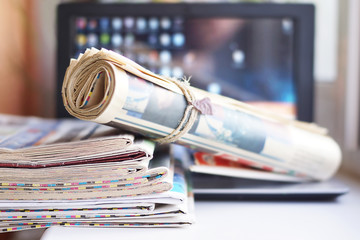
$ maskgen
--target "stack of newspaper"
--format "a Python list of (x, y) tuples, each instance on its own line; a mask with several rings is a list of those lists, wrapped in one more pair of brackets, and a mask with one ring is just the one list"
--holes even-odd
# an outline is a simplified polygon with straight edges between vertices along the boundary
[(169, 149), (167, 145), (157, 148), (154, 155), (155, 144), (147, 140), (136, 140), (133, 135), (125, 134), (113, 128), (94, 123), (77, 120), (48, 120), (37, 118), (19, 117), (4, 115), (0, 115), (0, 229), (3, 232), (47, 227), (56, 225), (71, 226), (124, 227), (169, 226), (179, 226), (191, 224), (193, 220), (191, 211), (193, 201), (185, 180), (183, 169), (176, 158), (169, 158)]

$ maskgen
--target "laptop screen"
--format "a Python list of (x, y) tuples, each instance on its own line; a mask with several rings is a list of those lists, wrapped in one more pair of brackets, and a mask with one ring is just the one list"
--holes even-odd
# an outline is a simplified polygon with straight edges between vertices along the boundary
[(178, 16), (130, 16), (101, 16), (97, 17), (77, 16), (72, 18), (72, 46), (70, 55), (75, 58), (88, 47), (105, 48), (115, 51), (133, 60), (152, 71), (165, 76), (180, 78), (184, 76), (191, 77), (191, 85), (211, 92), (254, 104), (292, 117), (296, 117), (296, 98), (295, 83), (293, 74), (294, 44), (293, 20), (289, 18), (189, 18)]
[[(70, 3), (58, 5), (58, 76), (57, 89), (61, 91), (63, 77), (70, 59), (76, 57), (88, 47), (105, 48), (118, 52), (156, 73), (176, 78), (189, 77), (191, 85), (214, 93), (223, 95), (261, 107), (272, 112), (283, 114), (289, 117), (304, 121), (313, 121), (313, 61), (314, 39), (314, 6), (305, 4), (275, 4), (215, 3), (153, 4), (119, 4)], [(69, 116), (63, 106), (61, 96), (57, 95), (57, 117)]]

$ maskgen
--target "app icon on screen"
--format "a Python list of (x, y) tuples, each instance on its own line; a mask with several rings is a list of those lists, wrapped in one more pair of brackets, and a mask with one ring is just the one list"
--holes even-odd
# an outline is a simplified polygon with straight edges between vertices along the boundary
[(148, 41), (149, 45), (153, 47), (157, 45), (158, 41), (158, 36), (155, 34), (150, 34), (148, 37)]
[(90, 19), (87, 26), (89, 31), (95, 31), (97, 29), (98, 25), (98, 23), (96, 19)]
[(76, 28), (79, 30), (84, 30), (86, 27), (87, 22), (85, 17), (80, 17), (76, 18)]
[(169, 51), (165, 50), (164, 50), (160, 52), (159, 56), (161, 63), (165, 64), (169, 64), (171, 62), (172, 58), (171, 53)]
[(110, 43), (110, 35), (107, 33), (102, 33), (100, 36), (100, 42), (102, 45), (106, 45)]
[(185, 40), (185, 38), (183, 34), (181, 33), (175, 33), (172, 37), (173, 45), (177, 47), (181, 47), (184, 46)]
[(157, 18), (153, 17), (149, 19), (149, 29), (154, 31), (158, 30), (159, 26), (159, 22)]
[(160, 42), (162, 46), (166, 47), (170, 46), (171, 40), (170, 35), (166, 33), (164, 33), (160, 35)]
[(100, 29), (103, 31), (108, 31), (109, 29), (109, 18), (105, 17), (104, 17), (100, 19)]
[(170, 29), (171, 25), (171, 20), (167, 17), (165, 17), (161, 19), (161, 25), (162, 29), (166, 30)]
[(87, 37), (83, 34), (77, 34), (76, 39), (76, 43), (78, 47), (80, 47), (85, 46), (85, 45), (87, 42)]
[(121, 30), (122, 26), (122, 19), (120, 18), (113, 18), (112, 21), (112, 26), (113, 30), (117, 31)]
[(134, 18), (132, 17), (126, 17), (124, 20), (124, 25), (126, 29), (132, 29), (134, 26)]
[(123, 42), (123, 38), (122, 37), (119, 33), (114, 33), (116, 34), (113, 34), (111, 41), (113, 46), (115, 47), (119, 47), (121, 46)]
[(137, 19), (136, 23), (136, 27), (139, 32), (141, 32), (145, 31), (147, 26), (145, 25), (147, 24), (145, 18), (141, 17)]
[(148, 57), (149, 65), (152, 66), (156, 65), (158, 64), (159, 56), (158, 52), (156, 50), (152, 50), (152, 52), (151, 50)]
[(89, 47), (96, 47), (94, 46), (98, 45), (98, 35), (94, 33), (89, 33), (91, 34), (88, 34), (87, 40)]

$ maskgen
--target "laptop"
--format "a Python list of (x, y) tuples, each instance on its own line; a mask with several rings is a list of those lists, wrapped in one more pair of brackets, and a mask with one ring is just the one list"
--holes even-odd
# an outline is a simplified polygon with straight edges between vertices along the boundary
[[(57, 89), (60, 93), (65, 72), (71, 58), (75, 58), (88, 47), (106, 48), (122, 54), (154, 72), (166, 76), (180, 78), (184, 76), (191, 77), (191, 85), (218, 94), (228, 96), (291, 118), (309, 122), (313, 122), (313, 94), (314, 16), (314, 6), (309, 4), (286, 4), (214, 3), (148, 4), (146, 3), (130, 4), (65, 3), (58, 6), (58, 48)], [(346, 192), (347, 188), (333, 182), (298, 184), (274, 181), (251, 180), (244, 178), (234, 178), (205, 174), (193, 174), (194, 190), (197, 197), (212, 198), (280, 197), (295, 198), (333, 198)], [(57, 117), (69, 117), (63, 106), (60, 94), (57, 94)]]

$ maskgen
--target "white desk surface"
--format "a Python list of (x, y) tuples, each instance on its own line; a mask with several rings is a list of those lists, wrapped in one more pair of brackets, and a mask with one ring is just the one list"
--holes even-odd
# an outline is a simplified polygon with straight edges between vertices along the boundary
[(121, 239), (129, 240), (136, 239), (166, 239), (173, 240), (180, 239), (184, 240), (193, 239), (203, 240), (216, 239), (257, 239), (265, 240), (272, 239), (276, 240), (285, 239), (295, 240), (299, 239), (352, 240), (360, 240), (360, 181), (355, 181), (348, 178), (340, 177), (350, 188), (350, 193), (340, 197), (335, 201), (331, 202), (282, 202), (278, 201), (262, 202), (239, 201), (211, 202), (200, 201), (195, 203), (196, 224), (185, 228), (144, 228), (140, 229), (118, 228), (107, 229), (93, 228), (54, 227), (47, 230), (41, 240), (77, 240), (81, 239), (92, 240), (102, 239), (106, 240)]

